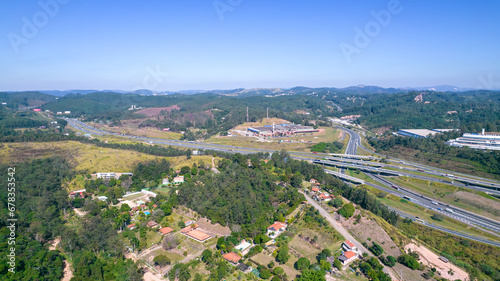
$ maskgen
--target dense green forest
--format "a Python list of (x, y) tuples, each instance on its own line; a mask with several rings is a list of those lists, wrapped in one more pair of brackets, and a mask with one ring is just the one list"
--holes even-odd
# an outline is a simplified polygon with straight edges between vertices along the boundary
[[(488, 131), (500, 131), (500, 93), (493, 91), (475, 91), (458, 93), (448, 92), (433, 92), (429, 91), (421, 92), (412, 91), (407, 93), (359, 95), (344, 94), (334, 95), (330, 94), (326, 97), (342, 107), (341, 116), (357, 114), (362, 115), (356, 122), (371, 129), (386, 127), (394, 131), (401, 129), (425, 129), (450, 128), (459, 129), (463, 132), (479, 132), (483, 127)], [(415, 98), (422, 93), (423, 102), (416, 102)]]
[[(16, 250), (16, 261), (15, 274), (8, 272), (7, 255), (0, 256), (0, 276), (4, 276), (3, 280), (59, 280), (63, 276), (64, 260), (71, 259), (75, 267), (74, 280), (126, 280), (124, 278), (131, 280), (141, 280), (142, 274), (131, 260), (124, 260), (120, 250), (124, 246), (116, 240), (116, 236), (109, 223), (99, 217), (88, 218), (82, 226), (70, 228), (65, 225), (65, 217), (71, 211), (67, 192), (62, 186), (62, 182), (73, 177), (72, 169), (67, 162), (58, 157), (21, 163), (15, 166), (15, 177), (16, 198), (15, 202), (16, 234), (15, 244)], [(7, 227), (8, 202), (7, 188), (1, 188), (0, 193), (0, 202), (1, 206), (0, 219), (0, 247), (2, 253), (7, 253), (11, 246), (6, 238), (10, 236), (10, 231)], [(61, 244), (67, 254), (63, 256), (58, 250), (48, 251), (48, 242), (57, 236), (62, 236)], [(2, 165), (0, 169), (2, 173), (1, 181), (3, 186), (7, 187), (8, 180), (8, 166)]]

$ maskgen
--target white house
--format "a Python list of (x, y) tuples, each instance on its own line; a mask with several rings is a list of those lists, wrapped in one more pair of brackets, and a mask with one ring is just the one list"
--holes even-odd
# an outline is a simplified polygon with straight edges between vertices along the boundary
[(177, 184), (184, 183), (184, 176), (176, 176), (178, 177), (174, 177), (173, 184)]
[(349, 251), (357, 251), (357, 247), (351, 242), (348, 240), (347, 240), (343, 243), (342, 248), (343, 246), (344, 250)]
[(272, 225), (267, 228), (267, 234), (269, 237), (274, 239), (275, 238), (285, 231), (287, 227), (287, 225), (286, 223), (278, 222), (274, 222)]
[(98, 173), (96, 174), (97, 178), (101, 178), (108, 179), (115, 178), (116, 176), (117, 175), (113, 172), (106, 172), (108, 173), (104, 172), (106, 173)]
[(162, 181), (162, 185), (169, 185), (169, 179), (168, 178), (164, 178)]

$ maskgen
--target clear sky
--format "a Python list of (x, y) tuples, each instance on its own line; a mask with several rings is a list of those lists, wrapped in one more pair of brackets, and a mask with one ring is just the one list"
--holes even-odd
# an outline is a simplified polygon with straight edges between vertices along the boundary
[(0, 0), (0, 90), (132, 89), (147, 88), (154, 90), (207, 89), (310, 86), (342, 87), (361, 84), (388, 87), (452, 85), (463, 87), (500, 88), (500, 1), (434, 1), (412, 0), (388, 1), (320, 0), (316, 1), (274, 0), (176, 0), (121, 1), (71, 0), (12, 1)]

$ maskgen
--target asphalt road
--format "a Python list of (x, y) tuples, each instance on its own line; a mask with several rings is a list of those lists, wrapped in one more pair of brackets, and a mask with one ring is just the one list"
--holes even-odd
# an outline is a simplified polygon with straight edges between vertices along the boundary
[[(153, 144), (161, 144), (196, 149), (206, 149), (225, 152), (246, 154), (260, 152), (268, 152), (272, 154), (273, 150), (246, 148), (232, 146), (213, 144), (207, 144), (203, 143), (163, 139), (126, 135), (108, 132), (103, 130), (97, 129), (77, 120), (65, 118), (69, 125), (77, 129), (86, 133), (98, 135), (115, 135), (140, 141), (144, 141)], [(366, 150), (366, 148), (361, 147), (361, 137), (353, 130), (342, 128), (344, 130), (350, 135), (350, 139), (346, 153), (349, 154), (356, 155), (357, 147), (359, 146)], [(308, 158), (306, 153), (301, 156), (294, 155), (293, 158), (311, 161), (315, 160), (318, 155), (310, 154)], [(456, 212), (463, 212), (463, 216), (467, 217), (470, 221), (474, 221), (474, 219), (481, 220), (477, 218), (471, 218), (472, 214), (460, 209), (447, 206)], [(444, 231), (453, 234), (451, 230), (441, 229)], [(469, 239), (480, 241), (475, 237), (471, 237)], [(482, 222), (482, 224), (486, 225), (490, 222)], [(381, 189), (379, 185), (375, 187)], [(493, 224), (495, 230), (497, 226)], [(389, 190), (384, 188), (384, 191)], [(385, 183), (379, 179), (383, 184)], [(425, 169), (424, 172), (428, 172)]]

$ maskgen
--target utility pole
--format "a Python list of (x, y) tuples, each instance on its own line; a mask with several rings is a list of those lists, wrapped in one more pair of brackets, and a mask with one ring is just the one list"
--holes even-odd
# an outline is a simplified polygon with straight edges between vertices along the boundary
[(248, 106), (247, 108), (247, 124), (249, 121), (249, 117), (248, 110)]
[(266, 114), (267, 118), (268, 119), (269, 119), (268, 112), (268, 107), (267, 109), (267, 116)]

